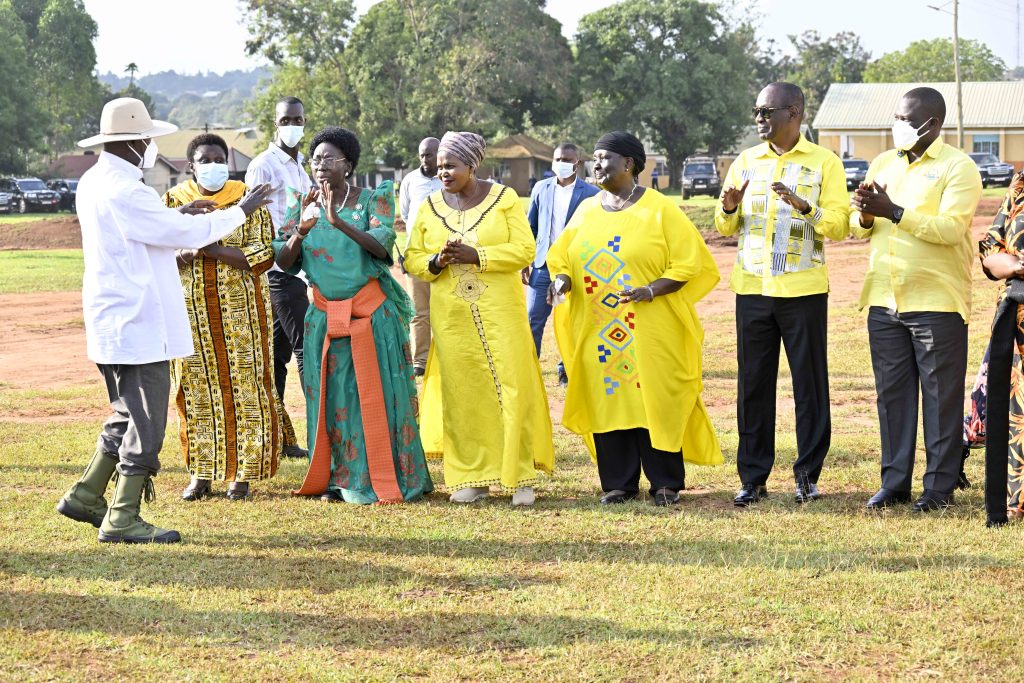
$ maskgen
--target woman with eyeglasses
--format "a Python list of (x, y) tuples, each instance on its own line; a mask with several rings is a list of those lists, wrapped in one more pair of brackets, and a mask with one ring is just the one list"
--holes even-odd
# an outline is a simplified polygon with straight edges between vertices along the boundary
[(308, 148), (314, 187), (304, 198), (293, 194), (274, 245), (278, 265), (289, 274), (304, 270), (313, 292), (313, 305), (306, 311), (303, 378), (307, 402), (307, 430), (312, 460), (298, 495), (318, 495), (324, 500), (364, 504), (410, 502), (433, 489), (423, 453), (417, 422), (418, 403), (407, 331), (414, 311), (404, 290), (391, 275), (394, 209), (393, 184), (388, 180), (373, 190), (354, 185), (351, 178), (360, 158), (360, 144), (352, 132), (339, 127), (327, 127), (315, 134)]
[[(196, 353), (188, 357), (173, 360), (170, 366), (179, 419), (182, 450), (191, 479), (181, 498), (194, 502), (212, 494), (212, 481), (228, 481), (227, 497), (236, 501), (248, 498), (250, 483), (274, 476), (281, 447), (280, 402), (274, 384), (272, 314), (266, 273), (273, 263), (272, 220), (266, 208), (255, 212), (227, 238), (198, 250), (179, 250), (178, 265)], [(213, 200), (219, 209), (237, 204), (247, 192), (245, 183), (229, 180), (227, 143), (217, 135), (205, 134), (195, 137), (187, 146), (188, 171), (193, 178), (170, 189), (163, 198), (167, 207), (178, 208), (197, 200)]]
[(555, 334), (569, 379), (562, 425), (582, 436), (596, 462), (603, 493), (601, 504), (623, 503), (638, 497), (641, 469), (646, 476), (656, 506), (676, 504), (685, 485), (684, 461), (702, 465), (717, 465), (723, 461), (719, 443), (701, 398), (703, 329), (694, 307), (719, 281), (718, 269), (697, 229), (674, 201), (637, 183), (647, 160), (643, 145), (633, 134), (617, 131), (602, 136), (594, 147), (594, 177), (603, 191), (583, 201), (546, 258), (552, 279), (548, 295), (552, 302), (564, 295), (568, 303), (555, 308)]

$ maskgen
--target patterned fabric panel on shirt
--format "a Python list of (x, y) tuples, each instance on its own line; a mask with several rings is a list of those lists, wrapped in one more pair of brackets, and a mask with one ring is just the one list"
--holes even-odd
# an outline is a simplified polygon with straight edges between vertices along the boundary
[[(798, 272), (823, 265), (825, 261), (822, 236), (816, 232), (811, 224), (788, 204), (779, 199), (771, 187), (777, 161), (766, 160), (742, 171), (742, 179), (749, 182), (743, 201), (743, 226), (739, 236), (737, 262), (745, 271), (764, 276), (766, 268), (771, 275)], [(791, 162), (784, 165), (780, 182), (791, 188), (801, 198), (816, 206), (819, 198), (822, 178), (822, 172)], [(770, 253), (766, 254), (765, 243), (771, 217), (775, 220)]]
[(618, 255), (621, 248), (621, 236), (615, 235), (605, 243), (595, 245), (586, 240), (582, 241), (580, 254), (584, 272), (583, 282), (596, 328), (600, 330), (594, 352), (604, 371), (603, 379), (605, 396), (611, 396), (623, 391), (640, 388), (636, 357), (634, 313), (619, 302), (618, 292), (635, 285), (625, 263)]

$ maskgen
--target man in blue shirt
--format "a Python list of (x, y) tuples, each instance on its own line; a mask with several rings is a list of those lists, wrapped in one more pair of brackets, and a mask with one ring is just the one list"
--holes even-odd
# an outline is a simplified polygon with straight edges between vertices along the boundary
[[(536, 253), (532, 266), (523, 270), (524, 283), (529, 285), (530, 289), (527, 294), (528, 316), (539, 358), (544, 328), (552, 309), (547, 302), (547, 294), (550, 278), (546, 263), (547, 252), (563, 230), (582, 200), (596, 194), (599, 190), (597, 186), (585, 183), (579, 173), (580, 165), (578, 147), (569, 143), (563, 143), (554, 150), (552, 169), (554, 175), (537, 182), (532, 190), (528, 218), (531, 228), (536, 240)], [(558, 366), (559, 383), (565, 386), (569, 382), (561, 362)]]

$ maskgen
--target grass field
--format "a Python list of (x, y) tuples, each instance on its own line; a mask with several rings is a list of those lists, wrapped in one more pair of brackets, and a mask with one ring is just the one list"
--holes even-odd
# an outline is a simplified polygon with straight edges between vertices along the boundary
[(0, 226), (7, 224), (16, 224), (29, 223), (41, 220), (57, 219), (71, 215), (66, 212), (57, 212), (55, 213), (32, 213), (20, 214), (16, 213), (0, 214)]
[[(331, 505), (289, 496), (305, 472), (302, 462), (285, 461), (275, 479), (255, 486), (255, 499), (239, 504), (220, 498), (189, 505), (176, 499), (187, 478), (180, 459), (174, 420), (169, 424), (156, 503), (143, 510), (148, 519), (182, 530), (186, 543), (167, 547), (106, 547), (95, 542), (95, 529), (57, 517), (52, 506), (89, 459), (100, 420), (69, 420), (60, 416), (104, 401), (98, 382), (58, 392), (17, 388), (0, 380), (0, 414), (13, 415), (17, 406), (53, 406), (49, 417), (0, 419), (0, 681), (496, 680), (532, 681), (763, 680), (1015, 680), (1024, 675), (1019, 642), (1024, 619), (1014, 606), (1021, 580), (1022, 527), (985, 530), (979, 487), (958, 496), (958, 505), (941, 514), (916, 517), (904, 509), (868, 515), (862, 505), (878, 484), (877, 423), (863, 317), (849, 305), (830, 310), (833, 440), (822, 483), (825, 498), (803, 508), (792, 502), (790, 468), (795, 455), (791, 392), (784, 362), (779, 390), (778, 461), (769, 500), (749, 511), (735, 511), (735, 362), (731, 314), (706, 315), (705, 396), (727, 458), (722, 468), (690, 468), (685, 502), (670, 511), (639, 501), (609, 510), (597, 505), (597, 472), (575, 438), (556, 426), (557, 473), (542, 486), (534, 509), (513, 511), (501, 496), (473, 508), (455, 508), (439, 492), (414, 505), (378, 507)], [(72, 253), (58, 258), (22, 252), (25, 262), (0, 253), (0, 274), (33, 266), (34, 283), (70, 278)], [(994, 289), (979, 276), (971, 335), (971, 370), (976, 369), (987, 332)], [(565, 396), (555, 381), (553, 344), (547, 340), (541, 366), (552, 401)], [(968, 473), (981, 481), (981, 458), (970, 459)], [(289, 404), (301, 401), (293, 382)]]
[(83, 269), (82, 252), (77, 249), (62, 249), (58, 250), (32, 250), (0, 251), (0, 293), (16, 293), (81, 290)]

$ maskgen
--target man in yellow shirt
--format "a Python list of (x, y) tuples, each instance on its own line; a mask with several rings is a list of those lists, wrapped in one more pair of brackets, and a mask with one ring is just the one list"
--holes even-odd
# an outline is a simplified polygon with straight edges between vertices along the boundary
[(784, 344), (792, 374), (796, 413), (797, 459), (794, 465), (797, 503), (818, 499), (817, 481), (830, 445), (831, 428), (827, 360), (828, 277), (823, 248), (823, 237), (841, 241), (848, 233), (848, 202), (843, 165), (835, 154), (806, 140), (800, 132), (804, 114), (804, 95), (796, 85), (781, 82), (768, 85), (759, 93), (753, 113), (762, 144), (743, 151), (728, 171), (720, 203), (715, 212), (716, 229), (725, 236), (739, 232), (737, 259), (731, 275), (731, 288), (736, 294), (739, 444), (736, 458), (741, 487), (733, 502), (743, 508), (767, 495), (766, 482), (775, 461), (775, 420), (780, 342)]
[(912, 506), (919, 513), (951, 505), (960, 467), (962, 420), (972, 282), (971, 271), (975, 250), (969, 225), (983, 189), (977, 167), (966, 154), (940, 140), (946, 104), (938, 91), (925, 87), (909, 90), (898, 103), (892, 132), (895, 148), (876, 157), (852, 199), (851, 229), (856, 237), (871, 237), (871, 257), (860, 300), (860, 308), (869, 307), (868, 332), (876, 385), (881, 441), (881, 488), (866, 504), (872, 510), (910, 502), (918, 417), (918, 385), (923, 405), (926, 458), (923, 495)]

